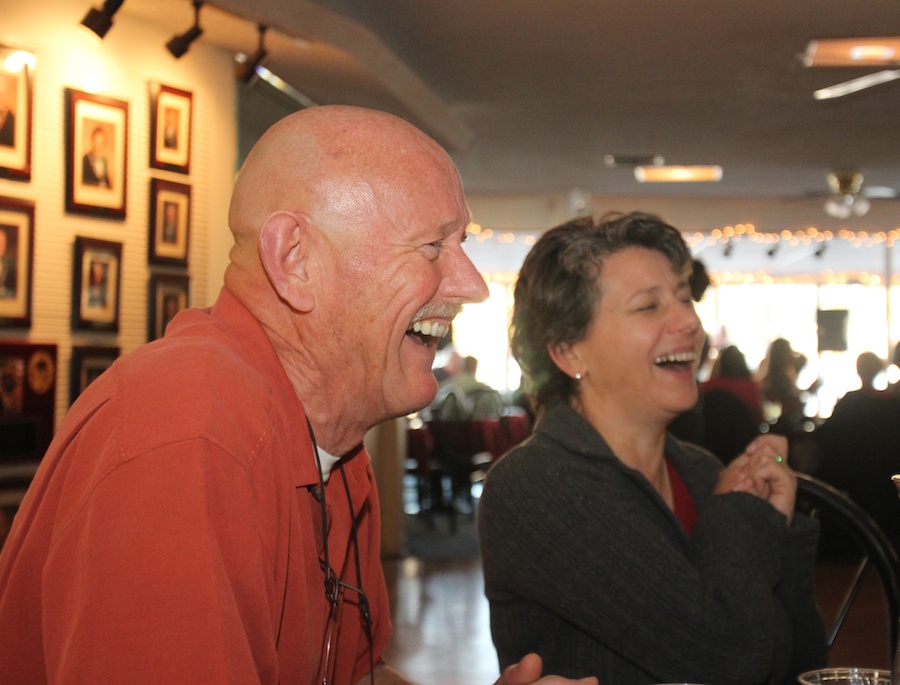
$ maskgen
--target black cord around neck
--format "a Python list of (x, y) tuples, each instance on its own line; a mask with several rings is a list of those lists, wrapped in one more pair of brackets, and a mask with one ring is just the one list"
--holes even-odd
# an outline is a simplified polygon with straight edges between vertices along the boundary
[[(374, 641), (372, 629), (373, 623), (368, 599), (363, 588), (358, 538), (358, 529), (348, 480), (342, 463), (338, 464), (347, 500), (351, 524), (351, 542), (353, 547), (356, 576), (360, 586), (356, 587), (342, 581), (330, 564), (325, 486), (325, 479), (318, 447), (313, 428), (307, 416), (306, 420), (317, 467), (319, 480), (319, 492), (312, 495), (319, 501), (321, 512), (323, 557), (320, 561), (325, 577), (324, 581), (326, 598), (332, 606), (332, 611), (336, 609), (341, 586), (355, 591), (359, 598), (359, 608), (362, 614), (366, 630), (370, 665), (370, 684), (374, 685)], [(328, 674), (324, 673), (322, 678), (327, 679)]]

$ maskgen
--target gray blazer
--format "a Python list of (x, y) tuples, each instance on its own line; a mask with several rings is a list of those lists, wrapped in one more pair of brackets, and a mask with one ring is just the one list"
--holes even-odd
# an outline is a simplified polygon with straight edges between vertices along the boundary
[(763, 500), (747, 493), (711, 494), (723, 464), (698, 447), (667, 437), (666, 454), (683, 478), (696, 504), (697, 521), (691, 537), (644, 476), (619, 462), (600, 435), (573, 409), (560, 403), (547, 409), (537, 422), (534, 435), (497, 462), (488, 474), (479, 509), (479, 533), (493, 637), (502, 669), (533, 650), (544, 658), (544, 673), (578, 677), (597, 675), (603, 685), (632, 685), (673, 682), (749, 685), (792, 683), (802, 670), (824, 666), (826, 657), (823, 625), (813, 597), (812, 575), (818, 534), (817, 523), (799, 514), (787, 528), (784, 516)]

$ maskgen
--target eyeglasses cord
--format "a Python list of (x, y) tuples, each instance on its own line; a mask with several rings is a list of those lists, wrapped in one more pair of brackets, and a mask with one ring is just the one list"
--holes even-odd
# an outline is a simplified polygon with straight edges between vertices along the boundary
[[(333, 613), (336, 609), (341, 586), (357, 592), (359, 599), (359, 605), (366, 629), (370, 666), (370, 684), (374, 685), (374, 664), (372, 620), (368, 599), (362, 586), (362, 578), (358, 539), (358, 529), (350, 490), (343, 463), (338, 464), (351, 518), (351, 542), (353, 547), (356, 576), (359, 581), (359, 588), (339, 580), (330, 564), (328, 539), (327, 510), (325, 495), (325, 480), (318, 448), (313, 428), (307, 416), (306, 420), (316, 462), (319, 479), (319, 496), (315, 498), (320, 502), (323, 548), (323, 558), (320, 562), (325, 576), (324, 582), (326, 598), (331, 605)], [(326, 649), (325, 668), (323, 672), (322, 685), (328, 685), (327, 665), (329, 661), (331, 645), (331, 636), (329, 636)]]

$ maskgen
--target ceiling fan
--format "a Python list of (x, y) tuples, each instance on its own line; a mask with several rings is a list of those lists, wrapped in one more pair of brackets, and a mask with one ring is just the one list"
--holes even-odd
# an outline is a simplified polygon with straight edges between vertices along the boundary
[(820, 101), (844, 96), (877, 85), (900, 79), (900, 68), (892, 68), (900, 66), (900, 37), (867, 37), (863, 38), (823, 39), (809, 41), (806, 52), (800, 57), (806, 67), (889, 67), (877, 72), (814, 91), (813, 96)]
[(897, 197), (897, 190), (884, 186), (871, 186), (863, 187), (863, 176), (860, 172), (853, 170), (831, 171), (827, 176), (827, 181), (830, 192), (824, 206), (826, 213), (835, 218), (845, 219), (854, 216), (863, 216), (868, 212), (871, 206), (870, 199), (891, 199)]

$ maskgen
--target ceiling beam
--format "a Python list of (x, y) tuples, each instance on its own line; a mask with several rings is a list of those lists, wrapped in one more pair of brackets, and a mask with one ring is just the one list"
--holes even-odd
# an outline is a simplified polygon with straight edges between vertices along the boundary
[[(270, 29), (293, 38), (320, 41), (330, 44), (354, 57), (376, 80), (414, 115), (417, 124), (442, 145), (452, 152), (468, 149), (474, 137), (473, 132), (427, 84), (424, 80), (398, 57), (367, 27), (306, 0), (269, 0), (265, 6), (265, 16), (257, 13), (255, 3), (244, 0), (214, 0), (210, 4), (224, 11), (256, 23), (266, 24)], [(299, 87), (303, 84), (291, 84)]]

